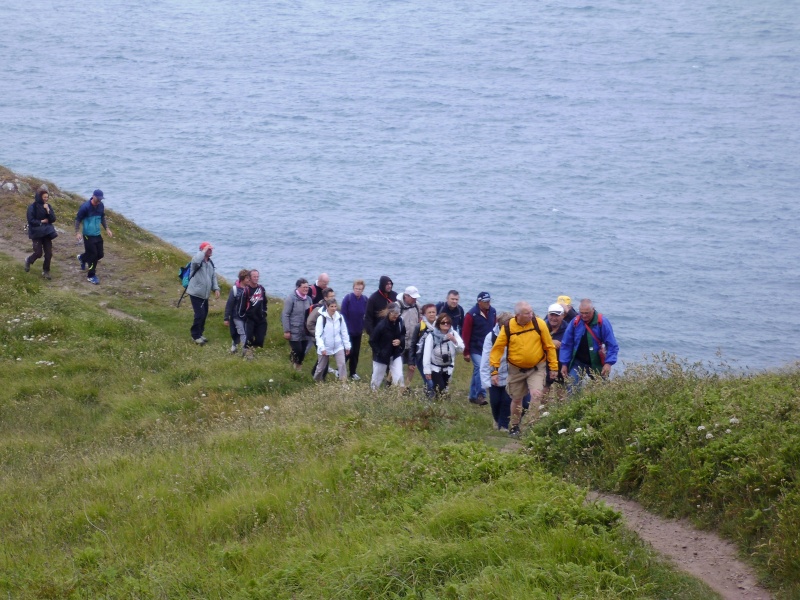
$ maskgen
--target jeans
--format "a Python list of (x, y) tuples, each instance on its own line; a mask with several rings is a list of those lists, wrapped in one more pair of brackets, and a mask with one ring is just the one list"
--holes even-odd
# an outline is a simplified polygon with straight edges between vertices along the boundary
[(593, 380), (601, 375), (598, 370), (594, 370), (591, 365), (578, 360), (574, 360), (569, 370), (567, 380), (567, 391), (569, 395), (579, 391), (583, 383), (584, 377), (588, 376), (588, 377)]
[(194, 313), (193, 323), (191, 327), (191, 337), (196, 340), (202, 337), (209, 308), (209, 304), (207, 299), (203, 299), (195, 296), (189, 295)]
[(486, 392), (481, 383), (480, 368), (481, 359), (482, 355), (478, 353), (470, 353), (470, 357), (473, 365), (473, 375), (470, 383), (469, 398), (472, 399), (485, 398)]

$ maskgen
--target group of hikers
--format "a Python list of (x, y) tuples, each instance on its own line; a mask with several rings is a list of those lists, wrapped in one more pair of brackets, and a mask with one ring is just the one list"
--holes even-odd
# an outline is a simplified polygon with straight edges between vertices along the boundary
[[(521, 418), (528, 409), (537, 417), (544, 397), (555, 386), (570, 393), (585, 378), (608, 377), (619, 350), (610, 321), (595, 310), (591, 299), (582, 299), (576, 311), (569, 296), (561, 295), (548, 308), (545, 320), (535, 315), (529, 303), (520, 301), (511, 312), (496, 313), (490, 292), (479, 292), (474, 306), (465, 312), (457, 290), (450, 290), (445, 301), (420, 305), (421, 294), (415, 286), (407, 286), (400, 295), (394, 291), (391, 277), (381, 276), (377, 290), (367, 298), (363, 279), (354, 280), (351, 291), (339, 302), (325, 272), (312, 283), (303, 277), (296, 280), (294, 290), (285, 298), (281, 315), (283, 335), (289, 344), (291, 365), (300, 372), (312, 343), (316, 350), (316, 361), (311, 372), (315, 381), (323, 381), (330, 372), (340, 380), (361, 380), (357, 373), (362, 339), (366, 333), (372, 352), (371, 388), (376, 391), (381, 385), (407, 386), (419, 370), (426, 395), (431, 398), (447, 393), (458, 353), (473, 366), (468, 401), (478, 405), (490, 404), (495, 428), (518, 436)], [(262, 348), (267, 330), (267, 296), (257, 270), (241, 269), (226, 302), (224, 319), (232, 338), (231, 351), (252, 360), (254, 348)], [(187, 288), (195, 314), (190, 334), (197, 345), (208, 342), (203, 333), (211, 293), (220, 294), (212, 258), (213, 246), (204, 241), (190, 263), (191, 275)]]
[[(284, 338), (289, 342), (291, 364), (299, 371), (313, 342), (317, 358), (311, 373), (315, 381), (323, 381), (330, 372), (343, 381), (361, 379), (357, 373), (362, 339), (366, 333), (372, 352), (371, 389), (386, 385), (405, 387), (419, 370), (428, 398), (447, 393), (458, 353), (473, 366), (468, 401), (478, 405), (490, 405), (496, 429), (518, 436), (521, 417), (528, 410), (538, 417), (543, 397), (554, 388), (571, 392), (585, 378), (607, 377), (617, 360), (618, 346), (610, 321), (595, 310), (591, 299), (582, 299), (576, 311), (569, 296), (562, 295), (548, 307), (546, 319), (536, 316), (528, 302), (517, 302), (513, 312), (496, 313), (490, 292), (479, 292), (475, 305), (466, 312), (461, 306), (459, 291), (450, 289), (444, 301), (419, 305), (420, 293), (416, 286), (408, 286), (398, 295), (389, 276), (381, 276), (377, 290), (366, 298), (364, 281), (358, 278), (340, 304), (325, 272), (312, 283), (303, 278), (297, 279), (294, 290), (285, 298), (281, 318)], [(267, 331), (267, 292), (259, 282), (259, 270), (241, 269), (225, 305), (224, 324), (230, 328), (232, 354), (239, 352), (247, 359), (254, 358), (254, 349), (263, 347)], [(204, 241), (181, 275), (194, 315), (190, 331), (193, 342), (202, 346), (209, 340), (203, 335), (212, 293), (219, 299), (220, 287), (212, 258), (213, 244)], [(105, 218), (102, 190), (97, 189), (80, 207), (75, 218), (75, 237), (84, 243), (84, 252), (76, 257), (90, 284), (100, 284), (95, 269), (104, 255), (101, 229), (113, 237)], [(42, 276), (49, 280), (56, 216), (48, 200), (48, 187), (41, 185), (27, 211), (28, 233), (34, 252), (25, 259), (25, 272), (44, 255)]]

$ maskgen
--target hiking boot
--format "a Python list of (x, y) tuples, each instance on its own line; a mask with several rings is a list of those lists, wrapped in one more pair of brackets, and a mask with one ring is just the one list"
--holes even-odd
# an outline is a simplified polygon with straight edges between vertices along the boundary
[(30, 264), (26, 258), (24, 262), (24, 270), (26, 273), (30, 272)]
[(90, 283), (97, 285), (99, 285), (100, 282), (98, 277), (97, 276), (93, 276), (91, 277), (87, 277), (87, 281)]
[(230, 350), (231, 355), (232, 354), (236, 353), (238, 348), (236, 343), (232, 343)]
[(205, 345), (206, 341), (201, 337), (199, 338), (192, 339), (196, 344), (200, 346)]
[(520, 430), (519, 425), (513, 425), (508, 429), (509, 436), (513, 437), (517, 437), (521, 434)]
[(42, 273), (42, 277), (47, 280), (51, 280), (52, 279), (49, 271), (43, 271)]
[(207, 343), (208, 341), (208, 339), (201, 335), (199, 339), (203, 340), (204, 343)]
[(80, 269), (81, 271), (85, 271), (86, 269), (86, 264), (83, 260), (82, 258), (82, 254), (78, 254), (77, 257), (78, 262), (79, 260), (80, 265)]
[(349, 377), (354, 381), (360, 381), (361, 379), (359, 375), (358, 374), (354, 374)]
[(486, 398), (471, 398), (470, 397), (469, 402), (475, 404), (479, 406), (484, 406), (489, 403), (484, 399)]

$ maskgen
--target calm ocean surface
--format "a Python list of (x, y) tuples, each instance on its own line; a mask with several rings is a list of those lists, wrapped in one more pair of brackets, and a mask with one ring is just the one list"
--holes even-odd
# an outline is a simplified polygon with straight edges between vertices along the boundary
[(372, 293), (381, 274), (391, 275), (397, 288), (418, 285), (425, 300), (440, 300), (451, 287), (459, 289), (466, 309), (480, 290), (491, 291), (500, 310), (526, 298), (539, 313), (560, 294), (591, 298), (614, 325), (625, 364), (665, 350), (693, 360), (730, 362), (736, 368), (777, 368), (800, 358), (800, 221), (800, 4), (794, 0), (548, 2), (381, 0), (308, 1), (216, 0), (111, 0), (83, 3), (60, 0), (6, 0), (0, 4), (0, 164), (87, 195), (97, 186), (106, 191), (107, 205), (189, 252), (205, 239), (216, 243), (215, 264), (231, 279), (240, 267), (260, 268), (268, 292), (285, 296), (296, 278), (328, 271), (341, 298), (355, 277), (365, 278)]

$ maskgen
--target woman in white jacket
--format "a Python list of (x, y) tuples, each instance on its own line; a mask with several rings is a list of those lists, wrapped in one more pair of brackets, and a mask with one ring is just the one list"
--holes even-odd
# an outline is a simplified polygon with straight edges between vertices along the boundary
[(340, 381), (346, 381), (347, 373), (345, 366), (345, 357), (350, 354), (351, 344), (347, 326), (343, 317), (337, 310), (338, 306), (335, 299), (325, 300), (324, 307), (316, 323), (315, 334), (318, 358), (318, 363), (314, 375), (314, 380), (321, 383), (323, 376), (327, 371), (330, 356), (335, 356)]
[(457, 353), (463, 352), (465, 346), (458, 332), (452, 328), (452, 320), (449, 314), (440, 313), (434, 323), (434, 327), (426, 337), (424, 344), (423, 365), (423, 371), (425, 379), (434, 383), (432, 393), (441, 394), (445, 392), (454, 368), (455, 357)]

